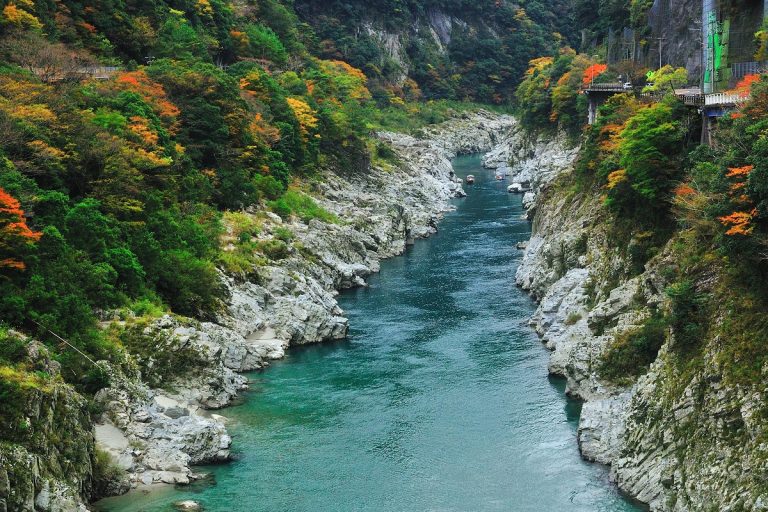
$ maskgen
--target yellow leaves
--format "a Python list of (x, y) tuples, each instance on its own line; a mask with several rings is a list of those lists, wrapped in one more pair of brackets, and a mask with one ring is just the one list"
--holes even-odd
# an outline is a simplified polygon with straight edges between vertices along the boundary
[(328, 72), (335, 68), (336, 70), (358, 79), (363, 83), (367, 83), (367, 76), (360, 70), (343, 61), (337, 60), (322, 60), (320, 63), (322, 71)]
[(57, 148), (51, 146), (40, 140), (34, 140), (26, 144), (29, 149), (33, 151), (38, 158), (49, 160), (62, 160), (66, 155), (66, 153)]
[(57, 117), (55, 113), (51, 111), (47, 105), (35, 103), (37, 104), (25, 105), (16, 105), (7, 112), (10, 116), (18, 120), (41, 123), (51, 123), (56, 121)]
[(540, 72), (552, 65), (554, 61), (553, 57), (541, 57), (529, 61), (529, 68), (526, 72), (526, 75), (531, 76), (538, 72)]
[[(4, 22), (20, 27), (39, 30), (43, 28), (42, 24), (36, 17), (17, 5), (12, 3), (5, 6), (2, 12)], [(29, 2), (22, 2), (28, 7)]]
[(368, 101), (371, 97), (370, 91), (366, 88), (367, 78), (363, 72), (345, 62), (336, 60), (319, 60), (318, 63), (321, 71), (331, 79), (331, 88), (323, 91), (325, 96), (334, 96), (340, 98), (348, 98), (356, 102)]
[(197, 0), (195, 5), (195, 9), (198, 14), (202, 16), (206, 16), (211, 17), (214, 13), (214, 11), (209, 1), (210, 0)]
[(608, 181), (605, 187), (606, 189), (611, 190), (620, 184), (628, 180), (626, 170), (622, 169), (613, 172), (608, 175)]
[(389, 99), (389, 103), (394, 106), (404, 106), (405, 102), (401, 97), (397, 96), (391, 96)]
[(517, 22), (524, 23), (530, 23), (531, 20), (528, 16), (526, 11), (522, 8), (518, 8), (515, 12), (515, 14), (514, 18)]
[(296, 97), (289, 97), (285, 99), (293, 112), (300, 126), (302, 138), (307, 141), (309, 136), (310, 130), (314, 130), (318, 124), (318, 120), (315, 112), (303, 99)]
[(159, 155), (155, 152), (151, 152), (141, 148), (137, 148), (134, 153), (133, 163), (140, 169), (152, 169), (170, 166), (173, 162), (170, 157), (164, 157)]
[(254, 136), (267, 144), (267, 145), (272, 146), (280, 141), (280, 133), (279, 129), (265, 121), (261, 113), (257, 113), (253, 118), (249, 124), (249, 129)]

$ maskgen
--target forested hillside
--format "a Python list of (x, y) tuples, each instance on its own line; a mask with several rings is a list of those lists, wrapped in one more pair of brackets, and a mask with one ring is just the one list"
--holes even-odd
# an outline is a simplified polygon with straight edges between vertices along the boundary
[[(3, 245), (0, 314), (5, 324), (50, 339), (52, 330), (97, 359), (112, 359), (115, 349), (96, 327), (98, 312), (139, 302), (202, 318), (212, 315), (222, 294), (215, 266), (236, 265), (231, 254), (222, 254), (219, 245), (224, 210), (260, 205), (284, 215), (322, 216), (296, 179), (307, 178), (321, 165), (364, 166), (368, 156), (362, 137), (367, 133), (369, 95), (363, 74), (343, 62), (314, 60), (300, 42), (294, 16), (277, 2), (264, 2), (250, 8), (204, 2), (180, 6), (136, 6), (128, 12), (111, 5), (13, 4), (4, 5), (3, 67), (0, 76), (1, 183), (8, 216), (25, 214), (9, 224)], [(72, 352), (74, 359), (65, 358), (65, 376), (86, 385), (82, 359)], [(99, 59), (120, 67), (107, 80), (91, 79), (88, 75)], [(224, 70), (213, 62), (223, 60), (232, 64)], [(151, 55), (151, 65), (136, 67)]]
[(302, 20), (312, 25), (316, 34), (315, 48), (323, 58), (342, 59), (367, 73), (374, 96), (381, 99), (404, 93), (408, 97), (429, 99), (446, 98), (501, 104), (511, 101), (514, 87), (519, 81), (529, 60), (564, 44), (576, 44), (578, 36), (570, 1), (539, 2), (449, 1), (378, 0), (370, 2), (316, 2), (300, 0), (296, 4), (296, 10)]
[[(619, 486), (651, 505), (651, 510), (758, 510), (765, 494), (765, 384), (768, 295), (766, 248), (767, 133), (768, 91), (765, 75), (749, 74), (729, 80), (720, 94), (728, 100), (717, 104), (710, 96), (701, 96), (698, 104), (680, 92), (684, 86), (696, 92), (699, 78), (688, 69), (666, 66), (655, 70), (640, 62), (600, 63), (574, 52), (562, 51), (533, 60), (517, 94), (520, 120), (530, 129), (546, 135), (568, 130), (581, 147), (573, 172), (563, 176), (544, 195), (545, 229), (558, 228), (546, 235), (539, 256), (559, 280), (542, 304), (563, 303), (557, 313), (545, 311), (539, 325), (555, 352), (551, 370), (568, 378), (568, 391), (587, 400), (580, 431), (581, 452), (588, 458), (612, 464)], [(621, 87), (599, 107), (594, 125), (584, 126), (587, 97), (581, 92), (600, 82), (617, 83), (620, 76), (634, 83), (634, 89)], [(738, 50), (754, 60), (761, 59), (761, 31)], [(744, 25), (759, 22), (730, 5)], [(750, 470), (733, 469), (745, 460)], [(676, 10), (684, 2), (671, 2)]]

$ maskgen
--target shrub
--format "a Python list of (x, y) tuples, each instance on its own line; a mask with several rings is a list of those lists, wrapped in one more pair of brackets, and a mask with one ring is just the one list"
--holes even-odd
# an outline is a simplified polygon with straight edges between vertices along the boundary
[(580, 320), (582, 319), (582, 315), (579, 313), (575, 312), (569, 314), (565, 321), (565, 324), (570, 326), (575, 324)]
[(334, 223), (338, 222), (337, 217), (321, 207), (309, 196), (295, 189), (289, 189), (281, 198), (270, 203), (270, 207), (279, 215), (283, 218), (288, 218), (292, 215), (295, 215), (305, 222), (315, 219), (330, 223)]
[(273, 234), (276, 239), (281, 240), (287, 243), (292, 241), (295, 239), (295, 235), (290, 229), (283, 227), (278, 227), (273, 230)]
[(175, 312), (186, 315), (207, 317), (219, 307), (219, 300), (224, 296), (224, 290), (218, 278), (215, 267), (211, 262), (198, 258), (183, 250), (172, 250), (165, 254), (165, 264), (159, 270), (157, 289)]
[(646, 372), (648, 367), (656, 358), (661, 347), (666, 339), (669, 322), (662, 314), (656, 312), (644, 322), (642, 326), (622, 332), (616, 337), (603, 354), (599, 368), (599, 372), (605, 379), (621, 384), (627, 384), (634, 378)]
[(261, 241), (257, 244), (258, 250), (271, 260), (279, 260), (287, 258), (290, 254), (290, 248), (283, 240), (272, 240), (267, 240)]
[(20, 338), (9, 333), (7, 329), (0, 327), (0, 362), (13, 363), (19, 362), (26, 356), (26, 348), (27, 342)]
[(704, 310), (707, 300), (706, 296), (697, 292), (693, 281), (685, 280), (667, 287), (666, 292), (671, 302), (671, 312), (670, 319), (676, 342), (683, 348), (688, 348), (698, 345), (703, 339), (705, 333), (704, 326)]

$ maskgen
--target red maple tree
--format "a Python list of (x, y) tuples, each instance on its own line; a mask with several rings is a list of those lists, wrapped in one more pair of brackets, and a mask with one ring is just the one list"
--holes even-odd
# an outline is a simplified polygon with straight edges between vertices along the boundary
[(592, 81), (602, 74), (608, 70), (608, 66), (604, 64), (593, 64), (586, 69), (583, 74), (582, 79), (582, 84), (583, 88), (587, 88), (591, 85)]
[(7, 193), (4, 189), (0, 188), (0, 270), (6, 269), (23, 270), (25, 265), (21, 258), (26, 249), (40, 238), (41, 233), (32, 231), (27, 224), (24, 214), (17, 199)]

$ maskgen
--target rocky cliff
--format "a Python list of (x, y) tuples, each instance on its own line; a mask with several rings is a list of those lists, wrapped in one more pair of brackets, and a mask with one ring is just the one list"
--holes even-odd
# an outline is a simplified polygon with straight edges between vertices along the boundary
[[(86, 400), (62, 381), (59, 374), (60, 364), (52, 360), (44, 345), (27, 340), (24, 365), (35, 373), (31, 376), (3, 373), (4, 383), (0, 390), (2, 401), (0, 451), (0, 511), (44, 510), (57, 511), (83, 510), (81, 497), (90, 495), (98, 475), (94, 475), (94, 440), (91, 419)], [(13, 402), (5, 402), (8, 383), (16, 383), (20, 387)]]
[[(620, 488), (650, 506), (652, 511), (766, 510), (768, 499), (764, 413), (766, 409), (764, 389), (741, 385), (725, 377), (721, 355), (724, 348), (717, 338), (705, 343), (700, 353), (687, 353), (672, 328), (648, 372), (641, 376), (607, 380), (604, 369), (606, 349), (618, 339), (639, 331), (655, 311), (669, 311), (668, 282), (671, 268), (678, 264), (684, 234), (677, 233), (660, 252), (638, 270), (632, 258), (637, 239), (618, 245), (609, 215), (604, 211), (598, 194), (577, 192), (572, 171), (574, 151), (552, 141), (549, 146), (512, 138), (508, 146), (533, 148), (527, 155), (550, 155), (546, 160), (534, 156), (540, 180), (533, 179), (535, 191), (533, 233), (516, 276), (517, 284), (531, 292), (540, 304), (530, 322), (551, 352), (549, 373), (567, 378), (567, 394), (584, 400), (577, 438), (584, 458), (611, 465), (611, 475)], [(694, 286), (703, 293), (713, 289), (721, 278), (716, 263), (705, 278), (698, 279)], [(712, 322), (722, 323), (733, 311), (716, 312)]]
[[(451, 207), (450, 199), (464, 195), (459, 181), (455, 177), (449, 160), (458, 154), (491, 150), (517, 126), (512, 118), (479, 111), (424, 130), (416, 137), (392, 133), (379, 133), (380, 142), (392, 148), (394, 156), (362, 173), (325, 171), (310, 191), (318, 203), (336, 216), (338, 222), (285, 222), (275, 215), (255, 211), (242, 214), (259, 226), (257, 240), (280, 248), (279, 258), (255, 262), (240, 272), (221, 273), (222, 281), (230, 293), (226, 306), (212, 323), (174, 316), (138, 317), (120, 312), (106, 315), (104, 325), (132, 355), (123, 368), (107, 368), (112, 385), (98, 392), (94, 400), (101, 410), (93, 429), (84, 400), (64, 385), (53, 397), (31, 397), (25, 408), (53, 421), (79, 422), (77, 443), (49, 437), (35, 460), (45, 461), (43, 453), (67, 446), (78, 458), (77, 470), (64, 473), (28, 465), (31, 456), (17, 448), (0, 451), (6, 473), (0, 473), (0, 495), (9, 510), (78, 511), (87, 497), (160, 482), (185, 484), (197, 477), (194, 464), (228, 460), (231, 442), (223, 417), (211, 411), (227, 406), (248, 381), (241, 373), (266, 367), (293, 345), (340, 339), (346, 336), (347, 321), (335, 298), (338, 289), (364, 285), (366, 277), (379, 269), (380, 260), (402, 253), (407, 245), (436, 231), (440, 216)], [(107, 458), (115, 485), (101, 485), (98, 494), (92, 488), (96, 449)], [(72, 414), (56, 416), (64, 403)], [(50, 432), (57, 426), (45, 424)]]

